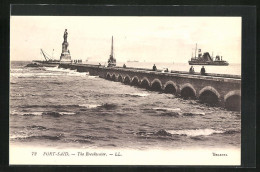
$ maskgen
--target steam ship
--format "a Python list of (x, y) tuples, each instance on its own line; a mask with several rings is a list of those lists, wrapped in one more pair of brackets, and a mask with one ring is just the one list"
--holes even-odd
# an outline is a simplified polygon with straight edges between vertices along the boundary
[(35, 60), (32, 61), (32, 63), (26, 65), (26, 67), (43, 67), (41, 66), (50, 67), (54, 67), (59, 65), (60, 64), (60, 60), (56, 60), (49, 56), (46, 52), (41, 49), (41, 53), (45, 59), (45, 61)]
[(193, 56), (189, 62), (188, 60), (189, 65), (212, 65), (223, 66), (227, 66), (230, 64), (226, 61), (222, 60), (222, 55), (221, 57), (218, 55), (217, 55), (214, 60), (213, 54), (211, 58), (210, 54), (207, 52), (203, 53), (203, 56), (201, 50), (202, 49), (198, 49), (198, 58), (196, 55), (197, 51), (197, 43), (196, 45), (195, 51), (195, 55), (194, 58)]

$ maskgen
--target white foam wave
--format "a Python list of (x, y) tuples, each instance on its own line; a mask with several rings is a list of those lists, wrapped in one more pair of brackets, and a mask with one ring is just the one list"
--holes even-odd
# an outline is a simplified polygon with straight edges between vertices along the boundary
[(88, 78), (100, 78), (97, 76), (88, 76)]
[(60, 76), (64, 74), (61, 73), (10, 73), (12, 74), (9, 76), (13, 77), (21, 77), (19, 78), (23, 77), (21, 78), (34, 77), (45, 77)]
[(11, 69), (10, 72), (12, 73), (19, 72), (24, 70), (26, 70), (21, 68), (17, 68), (15, 69)]
[[(22, 115), (23, 116), (27, 115), (40, 116), (44, 114), (48, 114), (50, 112), (37, 111), (39, 112), (24, 112), (12, 111), (11, 114), (18, 115)], [(71, 112), (57, 112), (58, 114), (63, 115), (74, 115), (77, 113)]]
[(125, 95), (128, 95), (132, 96), (145, 97), (150, 95), (146, 93), (145, 93), (130, 93)]
[(56, 72), (66, 72), (67, 75), (74, 75), (72, 76), (76, 75), (80, 76), (90, 74), (87, 72), (77, 72), (77, 70), (65, 69), (63, 68), (54, 67), (50, 68), (45, 68), (46, 70)]
[(12, 111), (11, 114), (20, 115), (33, 115), (38, 116), (42, 115), (43, 112), (24, 112)]
[(205, 116), (205, 112), (186, 112), (181, 114), (184, 115), (189, 116), (189, 114), (196, 115), (200, 115)]
[(166, 111), (172, 111), (176, 112), (177, 111), (181, 111), (181, 109), (179, 108), (153, 108), (153, 110), (157, 110)]
[(63, 68), (58, 68), (58, 66), (54, 67), (44, 67), (45, 70), (50, 71), (58, 71), (58, 72), (63, 70)]
[(214, 133), (223, 133), (224, 131), (209, 129), (195, 129), (191, 130), (167, 130), (168, 133), (173, 134), (181, 135), (194, 136), (206, 136), (210, 135)]
[(26, 138), (30, 135), (20, 135), (16, 134), (12, 134), (8, 137), (11, 139), (22, 138), (20, 139)]
[(61, 115), (75, 115), (77, 113), (71, 112), (57, 112)]
[(89, 74), (90, 73), (84, 72), (70, 71), (65, 75), (72, 76), (85, 76)]
[(100, 107), (102, 105), (92, 104), (81, 104), (78, 106), (83, 107), (85, 107), (89, 109)]

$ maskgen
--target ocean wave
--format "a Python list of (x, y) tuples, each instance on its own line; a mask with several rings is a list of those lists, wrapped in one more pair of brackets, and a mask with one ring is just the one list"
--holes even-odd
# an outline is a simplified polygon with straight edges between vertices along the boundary
[(223, 133), (223, 134), (228, 135), (236, 134), (237, 133), (241, 133), (241, 131), (240, 130), (230, 129), (232, 130), (227, 130), (224, 132)]
[(173, 135), (167, 132), (168, 131), (161, 129), (163, 130), (156, 131), (156, 132), (142, 131), (135, 133), (136, 135), (145, 136), (171, 136)]
[(77, 113), (71, 112), (43, 112), (42, 115), (47, 115), (55, 117), (59, 117), (65, 115), (74, 115)]
[(59, 135), (51, 136), (47, 135), (43, 135), (39, 136), (40, 135), (25, 136), (14, 135), (10, 136), (10, 139), (15, 140), (27, 140), (25, 141), (34, 140), (44, 140), (42, 141), (46, 140), (50, 140), (54, 141), (61, 140), (61, 138), (65, 137), (61, 134), (57, 134)]
[[(81, 110), (85, 110), (83, 108), (92, 109), (103, 109), (101, 108), (109, 110), (110, 109), (114, 109), (118, 106), (115, 104), (108, 103), (100, 104), (91, 104), (85, 103), (87, 104), (80, 104), (74, 105), (76, 104), (72, 105), (74, 104), (67, 105), (63, 104), (65, 105), (22, 105), (18, 107), (23, 108), (39, 108), (43, 109), (41, 108), (49, 109), (47, 108), (57, 109), (74, 108), (82, 108)], [(67, 114), (69, 113), (67, 112), (66, 112)], [(61, 113), (63, 112), (58, 112)]]
[(26, 72), (22, 72), (10, 73), (10, 76), (13, 77), (21, 78), (40, 77), (48, 77), (65, 76), (82, 76), (89, 75), (89, 73), (87, 72), (77, 72), (76, 70), (64, 69), (56, 67), (44, 67), (42, 71), (43, 72), (34, 72), (30, 71)]
[(26, 70), (23, 68), (13, 68), (9, 71), (12, 73), (16, 73), (15, 72)]
[(79, 135), (78, 134), (74, 135), (75, 137), (86, 140), (100, 140), (104, 138), (102, 137), (88, 135)]
[(178, 140), (179, 138), (179, 136), (177, 135), (173, 135), (165, 130), (163, 129), (155, 132), (151, 132), (143, 131), (135, 133), (139, 138), (144, 139), (151, 139), (166, 140)]
[(177, 112), (182, 110), (179, 108), (153, 108), (153, 110), (160, 111), (171, 111), (176, 112), (177, 110)]
[(165, 112), (166, 112), (168, 113), (163, 113), (159, 115), (166, 116), (180, 116), (178, 115), (187, 116), (205, 116), (205, 112), (181, 112), (181, 109), (179, 108), (153, 108), (153, 110)]
[[(174, 117), (178, 117), (181, 115), (177, 112), (164, 112), (166, 113), (162, 113), (158, 116), (163, 116)], [(154, 115), (157, 116), (159, 115)]]
[(59, 68), (58, 66), (56, 67), (48, 67), (44, 68), (48, 71), (55, 72), (61, 72), (66, 75), (71, 76), (82, 76), (89, 75), (89, 72), (77, 72), (77, 70), (73, 70), (69, 69)]
[(85, 76), (90, 74), (86, 72), (84, 72), (71, 71), (66, 74), (68, 76)]
[(45, 69), (47, 71), (57, 71), (58, 72), (66, 70), (62, 68), (60, 68), (57, 66), (53, 67), (43, 67), (43, 69)]
[(89, 74), (88, 78), (92, 79), (93, 78), (99, 78), (99, 76), (90, 76)]
[(86, 139), (75, 139), (73, 140), (74, 139), (70, 140), (70, 142), (81, 143), (87, 144), (85, 143), (89, 144), (93, 144), (95, 143), (91, 141)]
[(66, 105), (67, 104), (63, 105), (54, 105), (48, 104), (50, 105), (22, 105), (18, 107), (25, 108), (68, 108), (79, 107), (79, 105), (70, 105), (72, 104)]
[(47, 115), (55, 117), (59, 117), (65, 115), (74, 115), (77, 113), (73, 112), (20, 112), (14, 111), (9, 114), (14, 115), (29, 116), (38, 116)]
[(99, 108), (103, 108), (107, 110), (109, 110), (117, 108), (117, 105), (116, 104), (108, 103), (104, 103), (106, 104), (101, 104), (103, 105), (99, 106)]
[(32, 129), (43, 130), (49, 130), (45, 127), (36, 125), (31, 125), (33, 126), (27, 126), (28, 129)]
[(28, 135), (14, 134), (10, 134), (9, 138), (12, 140), (17, 139), (25, 139), (29, 137)]
[(61, 73), (12, 73), (11, 72), (10, 77), (23, 78), (29, 78), (33, 77), (31, 78), (42, 77), (54, 77), (64, 75)]
[(41, 116), (43, 112), (23, 112), (13, 111), (9, 114), (14, 115), (30, 116)]
[(224, 133), (224, 131), (217, 130), (211, 129), (190, 129), (186, 130), (165, 130), (171, 134), (175, 135), (179, 135), (192, 136), (192, 137), (197, 136), (208, 136), (214, 134), (220, 133)]
[(135, 97), (145, 97), (150, 95), (151, 94), (143, 93), (130, 93), (126, 94), (123, 95), (125, 95)]
[(214, 134), (218, 134), (226, 132), (224, 131), (209, 129), (203, 129), (179, 130), (167, 130), (161, 129), (161, 130), (153, 132), (149, 132), (145, 131), (137, 132), (136, 134), (138, 135), (147, 137), (148, 136), (168, 137), (179, 136), (184, 136), (193, 137), (195, 140), (196, 138), (194, 137), (200, 136), (208, 136)]
[(153, 133), (153, 135), (160, 136), (172, 136), (172, 134), (168, 132), (167, 131), (162, 129), (163, 130), (156, 131), (158, 132)]
[(205, 116), (205, 112), (186, 112), (181, 114), (184, 116)]
[(95, 104), (81, 104), (78, 106), (83, 107), (85, 107), (89, 109), (90, 109), (96, 108), (101, 106), (103, 105)]
[(107, 145), (103, 145), (101, 146), (108, 147), (117, 147), (117, 145), (115, 144), (105, 144)]

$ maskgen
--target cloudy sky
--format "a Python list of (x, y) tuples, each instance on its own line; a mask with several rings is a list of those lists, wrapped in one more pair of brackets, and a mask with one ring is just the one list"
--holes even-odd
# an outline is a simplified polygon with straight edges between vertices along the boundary
[(83, 16), (79, 17), (65, 16), (11, 16), (10, 27), (10, 50), (11, 60), (43, 60), (43, 56), (40, 53), (40, 49), (45, 50), (49, 55), (53, 55), (54, 58), (59, 59), (61, 54), (64, 30), (67, 29), (68, 33), (69, 50), (73, 59), (88, 59), (91, 61), (98, 61), (102, 62), (107, 61), (110, 53), (112, 34), (114, 38), (115, 56), (118, 61), (136, 60), (150, 62), (181, 62), (186, 63), (190, 58), (195, 48), (196, 42), (202, 51), (221, 55), (224, 59), (231, 63), (241, 63), (241, 17), (97, 17)]

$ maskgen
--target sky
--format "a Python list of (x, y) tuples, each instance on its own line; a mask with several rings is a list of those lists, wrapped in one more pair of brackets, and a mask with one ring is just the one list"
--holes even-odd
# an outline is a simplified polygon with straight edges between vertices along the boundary
[(194, 53), (196, 44), (204, 52), (209, 52), (210, 54), (223, 56), (223, 59), (231, 63), (237, 63), (241, 64), (241, 17), (146, 17), (142, 16), (133, 17), (71, 16), (10, 16), (10, 57), (11, 61), (20, 61), (43, 60), (44, 58), (40, 53), (40, 48), (56, 59), (59, 59), (62, 51), (63, 34), (66, 28), (68, 32), (68, 45), (72, 59), (78, 59), (105, 62), (109, 57), (111, 46), (111, 37), (114, 36), (114, 46), (115, 58), (120, 62), (125, 62), (128, 60), (134, 60), (150, 62), (166, 62), (187, 63)]

